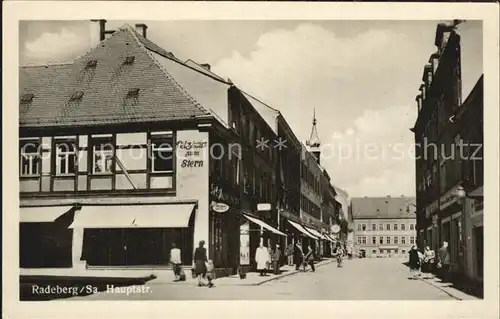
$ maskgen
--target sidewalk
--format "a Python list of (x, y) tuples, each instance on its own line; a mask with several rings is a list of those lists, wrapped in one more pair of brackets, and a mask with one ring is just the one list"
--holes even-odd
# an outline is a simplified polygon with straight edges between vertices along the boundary
[[(280, 268), (281, 273), (279, 275), (269, 274), (266, 276), (261, 276), (256, 272), (248, 272), (245, 279), (240, 279), (238, 275), (232, 275), (232, 276), (216, 278), (213, 283), (217, 286), (255, 286), (263, 284), (270, 281), (276, 280), (281, 278), (299, 273), (300, 272), (295, 270), (295, 266), (291, 266), (285, 265)], [(197, 279), (191, 277), (189, 271), (187, 271), (187, 280), (182, 282), (173, 282), (173, 274), (171, 273), (154, 274), (157, 278), (149, 282), (148, 284), (159, 284), (186, 285), (196, 285)], [(336, 260), (333, 258), (326, 258), (315, 264), (316, 267), (320, 267)]]
[(472, 285), (468, 283), (458, 282), (443, 282), (440, 278), (430, 274), (423, 274), (419, 279), (437, 288), (446, 293), (450, 296), (458, 300), (479, 300), (483, 299), (483, 287), (478, 285)]

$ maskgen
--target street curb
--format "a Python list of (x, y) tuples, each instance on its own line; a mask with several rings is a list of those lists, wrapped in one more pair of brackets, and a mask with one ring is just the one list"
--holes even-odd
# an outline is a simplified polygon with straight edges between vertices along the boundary
[(451, 297), (457, 300), (462, 301), (463, 301), (463, 299), (456, 296), (452, 293), (451, 293), (445, 289), (434, 283), (429, 280), (428, 280), (421, 278), (417, 278), (420, 280), (442, 291)]
[[(288, 273), (267, 279), (258, 283), (249, 284), (249, 285), (254, 286), (258, 286), (268, 282), (283, 278), (289, 276), (299, 273), (300, 271), (295, 270)], [(335, 260), (328, 260), (323, 263), (316, 265), (315, 264), (316, 268), (332, 263)]]

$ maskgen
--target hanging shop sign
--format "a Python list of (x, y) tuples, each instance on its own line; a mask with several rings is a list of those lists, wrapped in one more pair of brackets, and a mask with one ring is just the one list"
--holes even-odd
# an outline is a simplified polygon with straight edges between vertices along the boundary
[(257, 211), (268, 211), (272, 210), (272, 207), (270, 203), (260, 203), (258, 204), (257, 205)]
[(334, 234), (338, 234), (340, 231), (340, 226), (336, 224), (337, 225), (333, 225), (331, 228), (331, 232)]
[(227, 212), (230, 208), (230, 206), (224, 203), (218, 202), (212, 202), (211, 205), (211, 209), (216, 212), (218, 213), (222, 213)]

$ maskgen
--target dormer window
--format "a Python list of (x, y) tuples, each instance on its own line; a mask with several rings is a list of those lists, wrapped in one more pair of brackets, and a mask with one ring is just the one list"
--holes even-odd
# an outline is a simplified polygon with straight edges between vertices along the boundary
[(95, 68), (97, 65), (97, 60), (89, 60), (86, 65), (86, 68)]
[(24, 103), (28, 103), (32, 101), (34, 97), (34, 94), (28, 93), (29, 94), (24, 94), (21, 98), (21, 102)]
[(77, 91), (73, 93), (71, 97), (71, 101), (81, 100), (81, 99), (83, 96), (84, 92), (82, 91)]
[(126, 57), (123, 64), (126, 65), (132, 65), (134, 63), (135, 59), (135, 57), (133, 56), (129, 56), (127, 57)]
[(137, 97), (139, 93), (140, 89), (138, 88), (132, 88), (131, 90), (130, 88), (127, 94), (127, 98), (130, 98)]

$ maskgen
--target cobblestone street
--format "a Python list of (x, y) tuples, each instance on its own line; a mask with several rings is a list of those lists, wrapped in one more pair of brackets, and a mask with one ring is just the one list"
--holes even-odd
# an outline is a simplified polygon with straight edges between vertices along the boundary
[(161, 283), (154, 280), (147, 283), (145, 287), (150, 287), (149, 293), (137, 293), (126, 296), (122, 294), (114, 294), (103, 292), (89, 296), (72, 298), (71, 300), (124, 300), (187, 300), (191, 299), (206, 300), (355, 300), (454, 300), (451, 296), (437, 288), (421, 280), (409, 280), (409, 269), (403, 264), (403, 259), (362, 259), (346, 260), (342, 268), (338, 268), (334, 262), (317, 268), (316, 272), (298, 273), (275, 280), (256, 286), (230, 285), (218, 285), (216, 280), (216, 287), (211, 289), (187, 284)]

